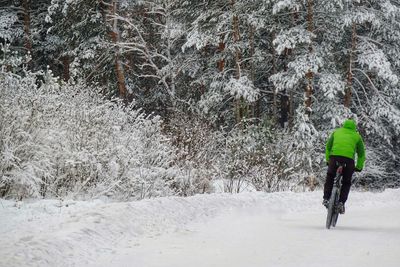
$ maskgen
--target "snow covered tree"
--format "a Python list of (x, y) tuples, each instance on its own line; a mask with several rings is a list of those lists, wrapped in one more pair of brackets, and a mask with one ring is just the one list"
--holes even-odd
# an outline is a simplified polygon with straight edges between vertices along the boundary
[(304, 5), (303, 1), (276, 1), (273, 7), (273, 12), (276, 17), (285, 12), (291, 14), (293, 21), (284, 21), (284, 25), (276, 36), (274, 43), (277, 53), (286, 57), (287, 63), (283, 63), (283, 69), (271, 76), (271, 80), (278, 91), (286, 92), (293, 97), (298, 89), (303, 88), (305, 112), (309, 116), (312, 111), (312, 100), (314, 92), (314, 79), (319, 74), (324, 63), (324, 59), (323, 49), (313, 28), (323, 26), (313, 24), (320, 19), (314, 15), (319, 13), (319, 7), (315, 1), (309, 0)]
[(124, 40), (121, 40), (118, 45), (126, 57), (131, 59), (132, 63), (128, 71), (131, 76), (129, 86), (134, 97), (139, 105), (148, 106), (152, 106), (153, 111), (159, 112), (166, 115), (174, 111), (177, 105), (183, 105), (187, 108), (183, 94), (185, 93), (186, 87), (181, 88), (179, 84), (184, 76), (187, 68), (187, 61), (192, 59), (182, 57), (180, 50), (185, 33), (179, 17), (181, 10), (179, 5), (181, 1), (171, 0), (156, 0), (143, 3), (138, 3), (132, 2), (125, 7), (126, 11), (124, 15), (121, 15), (117, 18), (123, 26), (123, 33)]
[(46, 31), (47, 29), (44, 20), (50, 0), (30, 1), (32, 0), (16, 0), (12, 1), (2, 1), (0, 9), (0, 21), (2, 21), (0, 28), (0, 37), (3, 44), (10, 43), (12, 51), (17, 52), (32, 59), (25, 65), (33, 70), (46, 69), (46, 65), (53, 65), (51, 60), (46, 53), (44, 48), (44, 44), (46, 37)]
[(262, 60), (260, 52), (255, 44), (255, 33), (265, 25), (258, 17), (265, 9), (257, 10), (248, 8), (257, 6), (261, 7), (261, 1), (216, 1), (195, 5), (190, 11), (196, 14), (191, 26), (184, 49), (194, 47), (199, 51), (206, 51), (203, 55), (208, 57), (207, 68), (202, 73), (198, 72), (198, 84), (205, 84), (206, 90), (199, 104), (200, 109), (217, 120), (223, 117), (226, 122), (233, 123), (240, 123), (242, 119), (251, 117), (249, 104), (255, 102), (259, 96), (259, 91), (254, 82), (255, 73), (254, 66), (258, 60)]
[[(59, 53), (64, 62), (64, 69), (69, 69), (72, 77), (80, 77), (88, 81), (98, 82), (103, 85), (111, 87), (110, 90), (125, 100), (127, 97), (124, 69), (119, 49), (117, 45), (120, 39), (120, 29), (117, 17), (120, 10), (120, 5), (119, 1), (100, 1), (96, 0), (88, 1), (70, 1), (52, 0), (51, 4), (48, 9), (47, 22), (53, 24), (49, 31), (57, 36), (55, 43), (59, 48)], [(113, 83), (107, 81), (110, 78)]]

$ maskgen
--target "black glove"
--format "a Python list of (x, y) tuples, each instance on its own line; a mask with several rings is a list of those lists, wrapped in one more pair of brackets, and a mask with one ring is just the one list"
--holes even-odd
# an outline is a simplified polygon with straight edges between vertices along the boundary
[(361, 172), (363, 170), (361, 169), (355, 168), (355, 172)]

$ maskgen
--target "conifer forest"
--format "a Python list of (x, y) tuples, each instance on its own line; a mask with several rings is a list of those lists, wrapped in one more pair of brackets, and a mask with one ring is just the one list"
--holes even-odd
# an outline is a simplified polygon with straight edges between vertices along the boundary
[(356, 187), (367, 190), (400, 187), (400, 1), (394, 0), (68, 0), (0, 0), (0, 198), (16, 199), (70, 196), (84, 198), (108, 197), (124, 200), (135, 200), (160, 196), (186, 196), (213, 192), (217, 184), (226, 192), (240, 192), (249, 188), (265, 192), (288, 191), (308, 191), (322, 188), (326, 175), (325, 144), (333, 130), (350, 118), (354, 120), (366, 146), (366, 162), (363, 171), (356, 174)]

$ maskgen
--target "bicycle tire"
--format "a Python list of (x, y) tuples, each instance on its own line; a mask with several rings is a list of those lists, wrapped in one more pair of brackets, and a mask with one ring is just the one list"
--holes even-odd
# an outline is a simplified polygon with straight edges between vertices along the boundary
[(335, 227), (338, 219), (339, 213), (337, 212), (336, 211), (332, 218), (332, 226)]
[(329, 230), (332, 224), (332, 220), (335, 212), (335, 204), (337, 196), (337, 189), (335, 186), (332, 190), (332, 191), (329, 203), (327, 215), (326, 224), (326, 228)]
[(335, 227), (338, 219), (339, 214), (338, 210), (337, 206), (338, 208), (338, 203), (339, 197), (338, 190), (335, 198), (334, 212), (333, 214), (331, 223), (333, 227)]

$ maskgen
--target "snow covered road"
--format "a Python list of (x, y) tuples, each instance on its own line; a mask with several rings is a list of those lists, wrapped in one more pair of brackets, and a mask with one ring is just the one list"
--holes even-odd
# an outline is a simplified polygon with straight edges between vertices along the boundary
[(346, 215), (340, 217), (336, 229), (325, 230), (325, 211), (320, 204), (321, 192), (305, 193), (249, 193), (237, 195), (207, 195), (188, 198), (164, 198), (131, 203), (97, 203), (75, 202), (58, 209), (53, 202), (25, 203), (18, 209), (10, 202), (5, 202), (0, 209), (0, 266), (105, 266), (163, 267), (238, 266), (253, 267), (304, 266), (332, 266), (379, 266), (383, 267), (400, 266), (400, 190), (388, 190), (382, 193), (364, 193), (352, 192), (347, 206)]
[(252, 214), (242, 212), (219, 218), (205, 224), (192, 226), (186, 231), (167, 235), (156, 238), (146, 238), (131, 244), (129, 248), (122, 251), (110, 262), (99, 264), (94, 266), (116, 266), (171, 267), (230, 266), (294, 266), (298, 267), (327, 266), (373, 266), (398, 267), (400, 263), (400, 207), (370, 209), (366, 211), (353, 211), (340, 219), (339, 226), (334, 230), (324, 230), (323, 213), (291, 214), (276, 214), (272, 216), (267, 212)]

